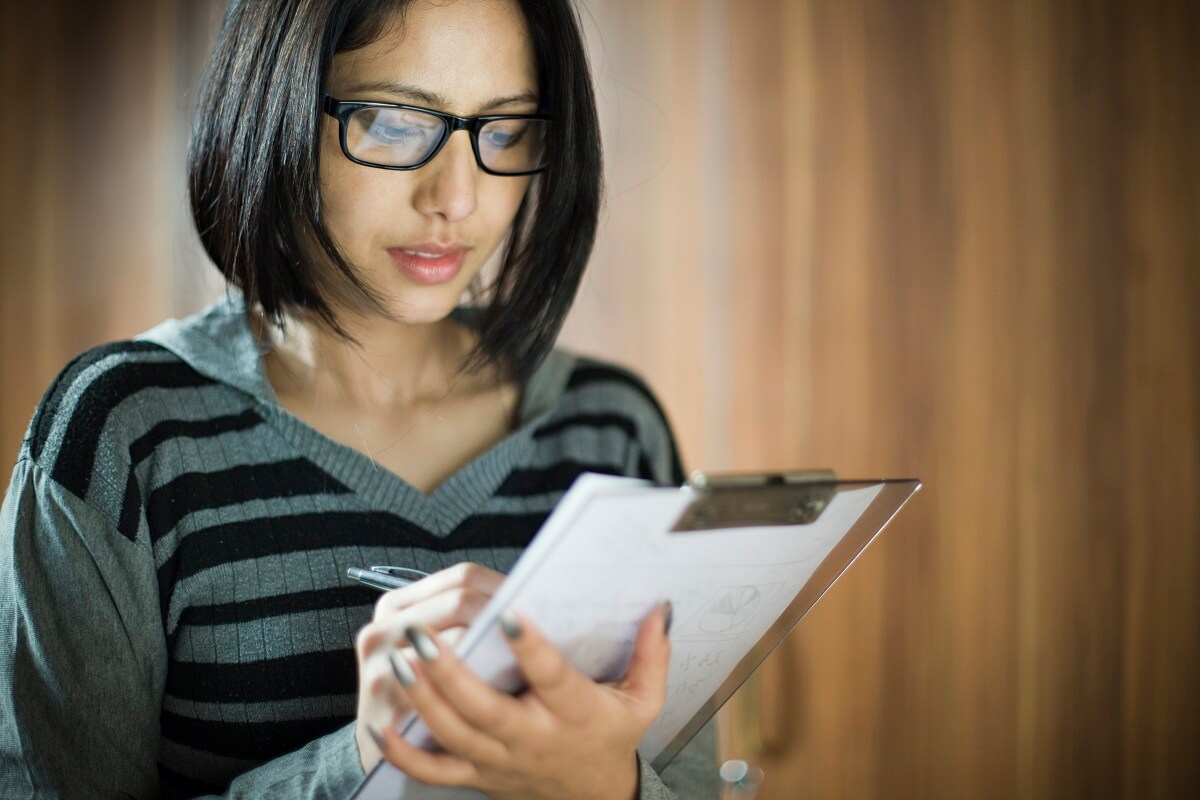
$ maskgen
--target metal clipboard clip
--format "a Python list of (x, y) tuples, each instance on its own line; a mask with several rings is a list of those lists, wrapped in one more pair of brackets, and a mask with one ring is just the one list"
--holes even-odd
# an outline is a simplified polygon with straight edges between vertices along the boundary
[(723, 474), (710, 475), (702, 472), (694, 472), (685, 485), (696, 495), (672, 528), (671, 532), (692, 532), (732, 528), (811, 524), (818, 519), (837, 492), (837, 477), (831, 469), (787, 473)]

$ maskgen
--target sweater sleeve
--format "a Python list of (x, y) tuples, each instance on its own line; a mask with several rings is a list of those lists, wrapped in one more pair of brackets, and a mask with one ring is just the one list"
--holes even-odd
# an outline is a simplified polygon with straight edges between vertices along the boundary
[(718, 800), (720, 790), (716, 762), (716, 740), (715, 721), (710, 720), (659, 774), (646, 762), (640, 758), (639, 800), (674, 800), (679, 797), (688, 800)]
[[(156, 798), (160, 795), (157, 760), (160, 737), (160, 708), (166, 677), (167, 651), (160, 616), (154, 560), (148, 545), (123, 537), (113, 522), (63, 487), (25, 456), (17, 464), (0, 515), (0, 796), (7, 798)], [(225, 798), (302, 798), (343, 800), (363, 777), (351, 728), (347, 726), (236, 778)]]

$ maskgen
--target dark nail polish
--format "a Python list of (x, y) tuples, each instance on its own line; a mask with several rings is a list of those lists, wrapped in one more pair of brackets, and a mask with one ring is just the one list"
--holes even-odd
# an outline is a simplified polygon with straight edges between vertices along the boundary
[(663, 629), (664, 636), (669, 635), (673, 619), (673, 605), (670, 601), (666, 601), (665, 605)]
[(511, 610), (505, 609), (498, 614), (498, 621), (505, 635), (510, 639), (516, 639), (520, 637), (522, 631), (516, 616)]
[(381, 732), (373, 725), (368, 724), (366, 727), (368, 733), (381, 751), (386, 751), (386, 743)]
[(432, 662), (438, 657), (439, 651), (433, 640), (422, 630), (416, 626), (411, 626), (406, 629), (406, 636), (416, 651), (418, 656), (425, 662)]
[(397, 653), (392, 653), (389, 657), (390, 664), (397, 680), (403, 687), (408, 688), (415, 684), (416, 680), (416, 676), (411, 667), (405, 658)]

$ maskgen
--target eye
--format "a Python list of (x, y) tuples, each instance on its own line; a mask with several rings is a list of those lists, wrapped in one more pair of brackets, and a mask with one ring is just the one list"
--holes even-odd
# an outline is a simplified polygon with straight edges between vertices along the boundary
[(368, 129), (367, 135), (383, 145), (408, 145), (426, 142), (435, 135), (435, 131), (428, 126), (415, 124), (404, 124), (397, 121), (390, 121), (377, 118)]
[(524, 135), (524, 131), (488, 131), (484, 133), (484, 138), (487, 139), (487, 145), (497, 150), (504, 150), (510, 148), (514, 148), (521, 140)]
[(524, 121), (506, 121), (502, 123), (493, 123), (485, 128), (481, 137), (488, 148), (498, 150), (510, 149), (517, 146), (525, 136), (528, 126)]
[(351, 139), (357, 147), (377, 147), (411, 149), (431, 147), (442, 134), (443, 124), (439, 118), (416, 110), (393, 108), (364, 108), (357, 112), (351, 120)]

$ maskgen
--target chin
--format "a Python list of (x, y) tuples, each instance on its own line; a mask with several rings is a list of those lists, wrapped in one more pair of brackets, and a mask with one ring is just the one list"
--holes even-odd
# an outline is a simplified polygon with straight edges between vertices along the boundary
[(479, 270), (467, 268), (448, 282), (432, 285), (423, 285), (406, 279), (400, 275), (392, 275), (386, 284), (375, 289), (381, 294), (388, 316), (395, 321), (407, 324), (431, 324), (443, 321), (460, 305), (466, 301), (470, 285)]
[(412, 293), (406, 292), (388, 303), (388, 309), (394, 319), (405, 324), (433, 324), (445, 320), (457, 308), (463, 292), (445, 291), (438, 298), (413, 296), (413, 294), (424, 294), (424, 292)]

